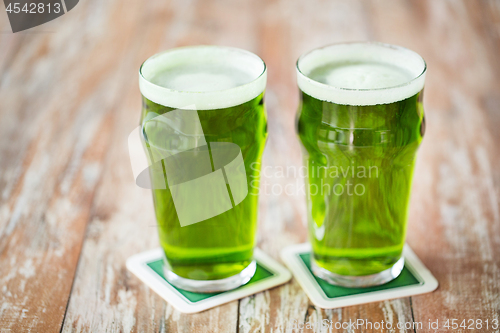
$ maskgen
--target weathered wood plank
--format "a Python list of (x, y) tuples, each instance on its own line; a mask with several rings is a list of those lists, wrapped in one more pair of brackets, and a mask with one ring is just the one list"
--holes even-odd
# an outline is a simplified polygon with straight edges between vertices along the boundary
[[(118, 70), (127, 57), (114, 61), (116, 56), (104, 50), (109, 47), (119, 53), (127, 49), (127, 39), (118, 39), (111, 35), (96, 36), (93, 29), (105, 29), (105, 26), (82, 26), (80, 22), (86, 20), (96, 3), (84, 2), (71, 20), (65, 20), (64, 29), (48, 34), (25, 34), (19, 51), (3, 74), (0, 98), (4, 101), (0, 113), (1, 190), (0, 213), (0, 271), (1, 301), (0, 328), (16, 332), (42, 332), (59, 331), (63, 320), (78, 260), (93, 197), (110, 139), (112, 120), (110, 112), (122, 94), (112, 82), (119, 83), (124, 73)], [(85, 44), (86, 48), (83, 54), (76, 46)]]

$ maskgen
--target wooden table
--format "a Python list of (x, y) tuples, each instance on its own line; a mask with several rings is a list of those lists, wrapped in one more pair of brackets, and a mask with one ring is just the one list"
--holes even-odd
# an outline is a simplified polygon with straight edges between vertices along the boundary
[[(0, 14), (0, 284), (0, 332), (291, 332), (293, 322), (316, 323), (324, 319), (343, 322), (360, 318), (394, 323), (424, 322), (424, 329), (394, 330), (390, 332), (425, 332), (428, 320), (500, 319), (500, 0), (472, 1), (433, 0), (273, 1), (183, 1), (81, 0), (77, 7), (59, 19), (25, 32), (11, 34), (5, 11)], [(125, 269), (125, 261), (130, 255), (159, 246), (150, 192), (134, 185), (127, 149), (127, 136), (138, 123), (141, 102), (138, 86), (138, 67), (148, 56), (171, 47), (196, 44), (223, 44), (247, 49), (261, 55), (269, 67), (267, 102), (269, 121), (269, 138), (264, 158), (265, 166), (300, 166), (300, 147), (293, 127), (298, 101), (294, 62), (301, 53), (323, 44), (355, 40), (375, 40), (407, 46), (424, 56), (429, 67), (424, 98), (428, 128), (419, 153), (411, 202), (407, 242), (441, 283), (439, 289), (431, 294), (333, 310), (322, 310), (312, 305), (296, 281), (198, 314), (180, 314)], [(303, 195), (268, 195), (261, 196), (258, 246), (278, 260), (282, 247), (306, 241), (306, 209)], [(266, 183), (295, 183), (295, 178), (266, 177)]]

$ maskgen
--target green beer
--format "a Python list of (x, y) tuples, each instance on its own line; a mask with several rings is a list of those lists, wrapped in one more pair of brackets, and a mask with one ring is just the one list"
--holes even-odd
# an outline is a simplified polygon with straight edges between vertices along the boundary
[(143, 103), (141, 119), (146, 151), (151, 156), (156, 155), (161, 156), (151, 163), (149, 171), (153, 187), (153, 198), (161, 245), (165, 253), (166, 278), (173, 284), (184, 289), (201, 292), (211, 292), (231, 289), (247, 282), (255, 271), (253, 252), (256, 241), (258, 202), (258, 191), (250, 182), (258, 179), (259, 169), (249, 167), (254, 163), (260, 164), (267, 136), (267, 122), (263, 98), (266, 79), (265, 65), (260, 58), (248, 52), (238, 49), (210, 46), (200, 46), (174, 49), (152, 57), (143, 64), (140, 73), (140, 80)]
[(298, 119), (298, 133), (303, 146), (304, 163), (307, 168), (306, 186), (307, 192), (309, 237), (312, 245), (313, 270), (316, 275), (334, 284), (359, 287), (385, 283), (397, 277), (403, 268), (402, 252), (405, 241), (409, 199), (416, 154), (424, 133), (425, 127), (422, 94), (426, 66), (422, 58), (412, 51), (398, 47), (375, 43), (353, 43), (333, 45), (304, 54), (297, 63), (298, 79), (301, 95)]

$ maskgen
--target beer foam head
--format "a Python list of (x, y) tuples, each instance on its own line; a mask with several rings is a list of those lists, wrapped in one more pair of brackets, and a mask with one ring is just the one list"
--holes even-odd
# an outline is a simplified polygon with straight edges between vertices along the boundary
[(297, 74), (299, 88), (305, 93), (315, 98), (333, 103), (347, 105), (368, 105), (385, 104), (403, 100), (416, 94), (423, 89), (425, 79), (426, 63), (417, 53), (405, 48), (381, 43), (348, 43), (346, 44), (335, 44), (314, 50), (301, 56), (297, 62)]
[(146, 60), (141, 67), (139, 75), (139, 86), (144, 97), (158, 104), (174, 108), (182, 108), (187, 106), (200, 110), (225, 108), (242, 104), (260, 95), (265, 90), (267, 72), (265, 64), (262, 59), (250, 52), (235, 48), (215, 46), (192, 46), (172, 49), (155, 55)]

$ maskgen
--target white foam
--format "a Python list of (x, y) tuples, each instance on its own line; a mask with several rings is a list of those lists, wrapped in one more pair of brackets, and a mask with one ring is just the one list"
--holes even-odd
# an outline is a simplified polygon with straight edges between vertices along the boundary
[(367, 105), (386, 104), (406, 99), (416, 94), (423, 89), (425, 79), (426, 63), (417, 53), (402, 47), (378, 43), (349, 43), (332, 45), (322, 48), (316, 49), (300, 57), (297, 63), (297, 74), (299, 87), (304, 93), (321, 100), (346, 105)]
[(235, 48), (215, 46), (194, 46), (172, 49), (155, 55), (146, 60), (140, 69), (139, 82), (140, 90), (144, 97), (158, 104), (174, 108), (182, 108), (189, 105), (198, 110), (217, 109), (240, 105), (260, 95), (265, 89), (267, 74), (265, 65), (261, 58), (250, 52)]

